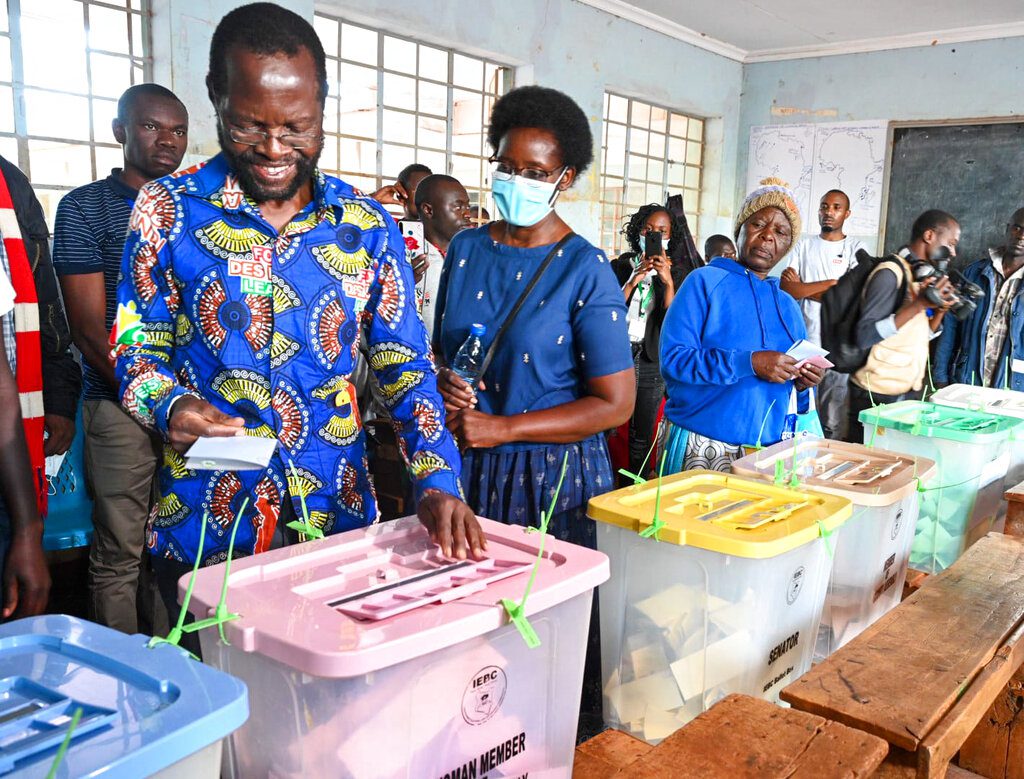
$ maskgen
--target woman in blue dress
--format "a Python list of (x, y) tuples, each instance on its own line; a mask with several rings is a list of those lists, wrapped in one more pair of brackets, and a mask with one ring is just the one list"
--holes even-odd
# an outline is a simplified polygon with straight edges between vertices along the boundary
[[(554, 202), (592, 162), (592, 139), (586, 114), (568, 96), (551, 89), (531, 86), (515, 89), (494, 103), (488, 133), (494, 198), (503, 219), (456, 235), (447, 252), (435, 309), (434, 349), (441, 366), (449, 366), (475, 323), (486, 324), (485, 350), (544, 260), (554, 251), (553, 259), (499, 343), (493, 361), (474, 391), (448, 367), (439, 370), (439, 388), (446, 401), (448, 424), (464, 451), (462, 481), (468, 504), (481, 516), (518, 525), (539, 526), (541, 512), (549, 509), (565, 456), (569, 466), (547, 530), (559, 539), (595, 548), (596, 524), (585, 517), (588, 500), (615, 487), (603, 431), (617, 427), (630, 417), (636, 395), (624, 299), (605, 253), (574, 233), (553, 209)], [(602, 730), (598, 599), (594, 593), (577, 738), (589, 738)]]
[(567, 96), (551, 89), (531, 85), (513, 90), (495, 103), (487, 137), (495, 153), (491, 160), (494, 197), (502, 220), (457, 234), (450, 246), (441, 278), (434, 328), (434, 349), (442, 366), (449, 366), (475, 323), (486, 324), (485, 350), (538, 268), (559, 241), (568, 236), (500, 342), (493, 362), (475, 392), (448, 367), (439, 370), (439, 385), (448, 409), (448, 424), (464, 451), (462, 482), (469, 505), (482, 516), (513, 524), (538, 526), (542, 510), (548, 509), (566, 452), (569, 466), (548, 531), (557, 537), (593, 548), (597, 533), (585, 514), (589, 498), (615, 488), (603, 432), (629, 419), (634, 403), (635, 385), (623, 297), (606, 255), (572, 230), (552, 208), (556, 199), (592, 162), (592, 139), (586, 114)]

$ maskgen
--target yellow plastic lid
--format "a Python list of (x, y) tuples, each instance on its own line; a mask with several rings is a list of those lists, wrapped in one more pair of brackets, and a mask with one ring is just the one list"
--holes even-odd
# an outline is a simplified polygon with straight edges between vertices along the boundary
[(864, 445), (807, 437), (796, 440), (783, 441), (741, 458), (732, 464), (732, 471), (737, 475), (775, 482), (776, 469), (780, 469), (787, 485), (794, 470), (800, 487), (849, 498), (856, 505), (873, 507), (888, 506), (905, 498), (916, 490), (919, 482), (929, 481), (937, 471), (934, 460), (868, 447)]
[[(665, 524), (658, 530), (658, 541), (691, 546), (734, 556), (757, 559), (774, 557), (810, 542), (842, 525), (852, 514), (852, 502), (846, 498), (800, 488), (777, 487), (773, 484), (714, 471), (692, 470), (661, 479), (659, 519)], [(591, 498), (587, 515), (593, 519), (640, 533), (653, 524), (658, 484), (657, 479)]]

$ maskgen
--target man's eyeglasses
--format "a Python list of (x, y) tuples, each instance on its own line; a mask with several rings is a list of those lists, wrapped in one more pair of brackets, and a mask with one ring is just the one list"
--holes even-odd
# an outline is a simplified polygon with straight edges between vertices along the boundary
[(522, 178), (532, 181), (545, 181), (557, 173), (561, 172), (565, 168), (548, 171), (538, 168), (529, 167), (521, 168), (516, 168), (504, 162), (492, 158), (489, 160), (493, 177), (500, 180), (510, 180), (513, 176), (518, 175)]
[(236, 143), (244, 145), (257, 146), (272, 138), (287, 146), (296, 149), (303, 149), (315, 147), (324, 138), (321, 130), (298, 133), (293, 132), (276, 135), (264, 131), (253, 129), (244, 129), (233, 126), (222, 118), (222, 122), (227, 130), (230, 138)]

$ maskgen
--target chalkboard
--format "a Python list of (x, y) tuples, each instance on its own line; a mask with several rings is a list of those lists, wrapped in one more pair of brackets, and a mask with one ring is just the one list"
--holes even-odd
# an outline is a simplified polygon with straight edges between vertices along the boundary
[(1001, 245), (1005, 238), (1005, 228), (1013, 212), (1024, 205), (1024, 123), (1002, 123), (895, 128), (889, 183), (884, 245), (887, 251), (893, 251), (909, 241), (912, 222), (919, 214), (931, 208), (939, 208), (956, 216), (962, 229), (956, 265), (960, 267), (986, 256), (988, 247)]

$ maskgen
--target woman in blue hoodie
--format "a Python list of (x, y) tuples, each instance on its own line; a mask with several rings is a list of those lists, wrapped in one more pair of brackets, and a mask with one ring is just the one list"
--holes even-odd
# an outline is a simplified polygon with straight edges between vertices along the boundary
[(784, 352), (807, 335), (800, 310), (794, 299), (780, 290), (778, 279), (767, 276), (800, 236), (801, 220), (793, 194), (782, 180), (766, 179), (745, 199), (736, 223), (738, 259), (716, 258), (687, 277), (666, 315), (661, 338), (661, 367), (669, 396), (664, 410), (668, 423), (666, 473), (699, 468), (728, 471), (732, 461), (742, 456), (742, 445), (770, 444), (780, 441), (792, 389), (803, 390), (820, 382), (823, 371), (808, 363), (797, 369), (795, 360)]

